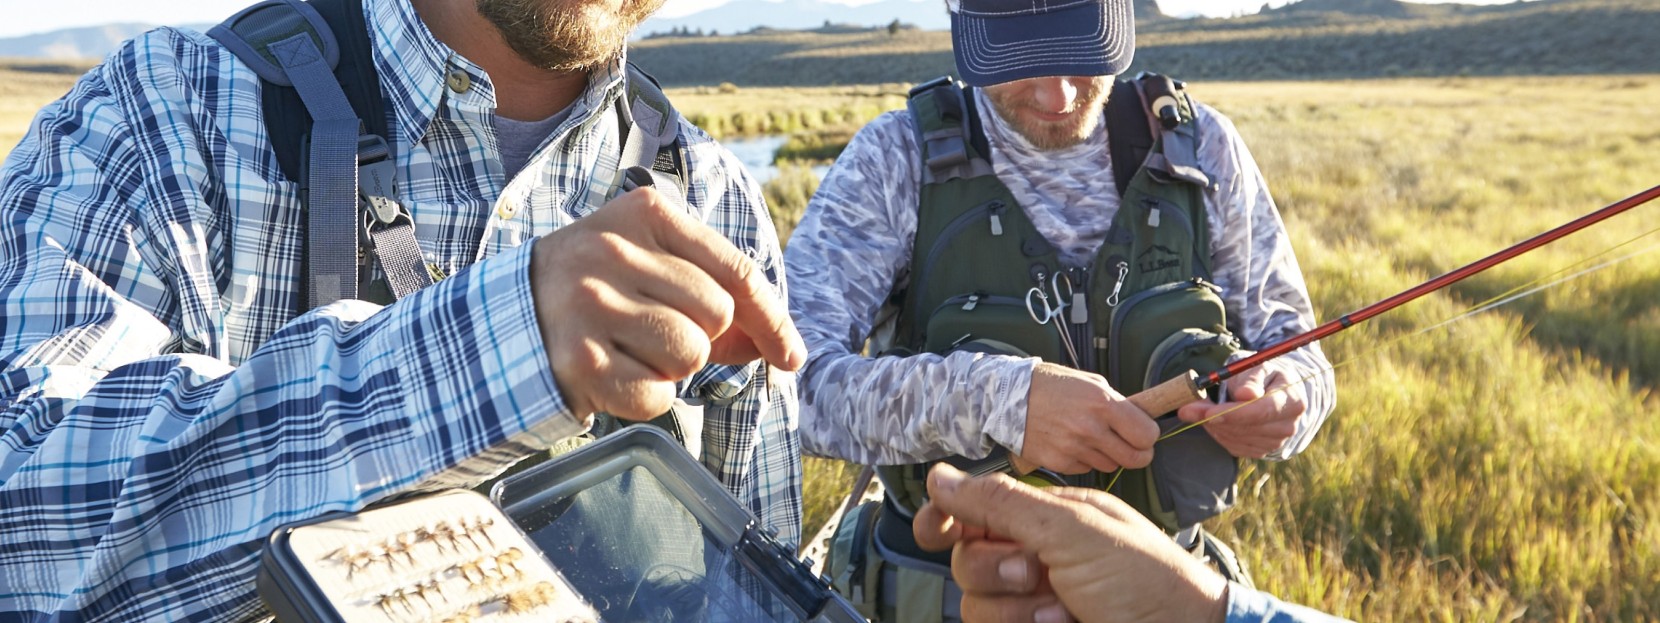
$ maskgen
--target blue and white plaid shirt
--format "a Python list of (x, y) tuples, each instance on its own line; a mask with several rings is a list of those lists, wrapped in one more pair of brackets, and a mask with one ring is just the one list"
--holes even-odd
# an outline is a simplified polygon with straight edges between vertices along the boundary
[[(535, 320), (528, 277), (529, 241), (596, 210), (610, 194), (620, 148), (612, 102), (621, 85), (621, 63), (595, 73), (570, 114), (515, 179), (505, 180), (492, 123), (496, 95), (484, 71), (435, 40), (405, 0), (365, 0), (376, 64), (386, 96), (401, 201), (412, 210), (424, 257), (452, 277), (385, 308), (350, 300), (295, 318), (305, 227), (293, 183), (283, 178), (268, 145), (256, 75), (201, 33), (162, 29), (130, 42), (43, 111), (0, 171), (0, 620), (239, 620), (263, 616), (253, 585), (261, 540), (280, 524), (337, 510), (353, 511), (393, 493), (477, 483), (520, 457), (585, 430), (559, 397)], [(755, 366), (706, 368), (685, 384), (685, 395), (704, 401), (703, 462), (752, 510), (790, 542), (799, 538), (801, 482), (793, 382)], [(690, 210), (755, 258), (784, 296), (779, 248), (757, 184), (729, 152), (683, 123)]]

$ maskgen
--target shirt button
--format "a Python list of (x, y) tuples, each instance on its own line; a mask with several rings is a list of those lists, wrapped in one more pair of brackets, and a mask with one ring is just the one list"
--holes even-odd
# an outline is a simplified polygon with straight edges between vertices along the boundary
[(451, 71), (447, 76), (446, 82), (449, 88), (454, 92), (458, 94), (464, 93), (470, 88), (471, 80), (468, 74), (464, 70), (457, 69)]
[(516, 213), (518, 209), (516, 202), (508, 199), (499, 200), (496, 210), (498, 217), (504, 220), (511, 220)]

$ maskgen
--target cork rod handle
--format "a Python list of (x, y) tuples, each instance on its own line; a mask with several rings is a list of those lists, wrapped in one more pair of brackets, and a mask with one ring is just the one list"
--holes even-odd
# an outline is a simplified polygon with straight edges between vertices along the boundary
[[(1204, 398), (1203, 394), (1198, 388), (1198, 375), (1191, 370), (1184, 375), (1175, 377), (1158, 385), (1128, 397), (1129, 401), (1139, 408), (1151, 418), (1173, 411), (1184, 405)], [(1016, 455), (1010, 454), (1010, 463), (1018, 476), (1027, 474), (1040, 467)]]

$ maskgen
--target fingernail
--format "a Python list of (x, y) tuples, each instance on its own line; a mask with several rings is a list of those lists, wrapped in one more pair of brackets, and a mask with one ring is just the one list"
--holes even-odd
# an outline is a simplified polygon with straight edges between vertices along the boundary
[(1037, 609), (1034, 613), (1034, 623), (1069, 623), (1070, 617), (1062, 604), (1052, 604)]
[(1026, 559), (1019, 557), (1009, 557), (1000, 562), (998, 568), (999, 576), (1004, 580), (1012, 585), (1019, 587), (1026, 587), (1028, 578), (1029, 568)]
[(940, 493), (953, 493), (965, 478), (965, 473), (947, 464), (940, 463), (933, 468), (930, 474), (931, 488), (936, 495)]

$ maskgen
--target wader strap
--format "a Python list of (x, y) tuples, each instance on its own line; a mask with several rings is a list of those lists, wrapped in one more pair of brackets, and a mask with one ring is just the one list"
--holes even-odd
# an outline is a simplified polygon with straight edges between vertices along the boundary
[(950, 578), (950, 551), (926, 552), (916, 545), (909, 523), (885, 501), (880, 510), (872, 545), (877, 556), (882, 561), (880, 598), (884, 615), (891, 613), (891, 618), (882, 619), (894, 623), (937, 623), (943, 621), (961, 621), (961, 589)]
[[(626, 67), (625, 87), (617, 103), (619, 135), (623, 142), (615, 186), (624, 192), (643, 187), (653, 187), (680, 212), (690, 211), (686, 200), (687, 186), (679, 141), (680, 117), (654, 79), (630, 62)], [(701, 458), (703, 415), (701, 404), (678, 399), (669, 411), (648, 422), (663, 429), (688, 449), (693, 456)], [(615, 419), (607, 414), (600, 414), (595, 425), (606, 419)], [(620, 421), (612, 421), (612, 428), (629, 425)]]
[(435, 282), (438, 278), (427, 267), (415, 237), (412, 218), (407, 211), (395, 198), (395, 166), (390, 157), (390, 149), (378, 135), (366, 134), (358, 138), (358, 193), (362, 204), (364, 233), (371, 241), (378, 261), (394, 299), (401, 299)]
[(895, 623), (948, 623), (962, 620), (961, 610), (962, 592), (959, 586), (947, 576), (927, 571), (899, 566), (890, 565), (883, 568), (882, 577), (883, 610), (892, 609), (893, 618), (883, 620)]
[(429, 272), (414, 237), (414, 227), (407, 215), (400, 213), (401, 218), (393, 223), (371, 228), (368, 233), (375, 249), (375, 254), (387, 279), (389, 288), (396, 299), (400, 299), (433, 283), (436, 277)]

